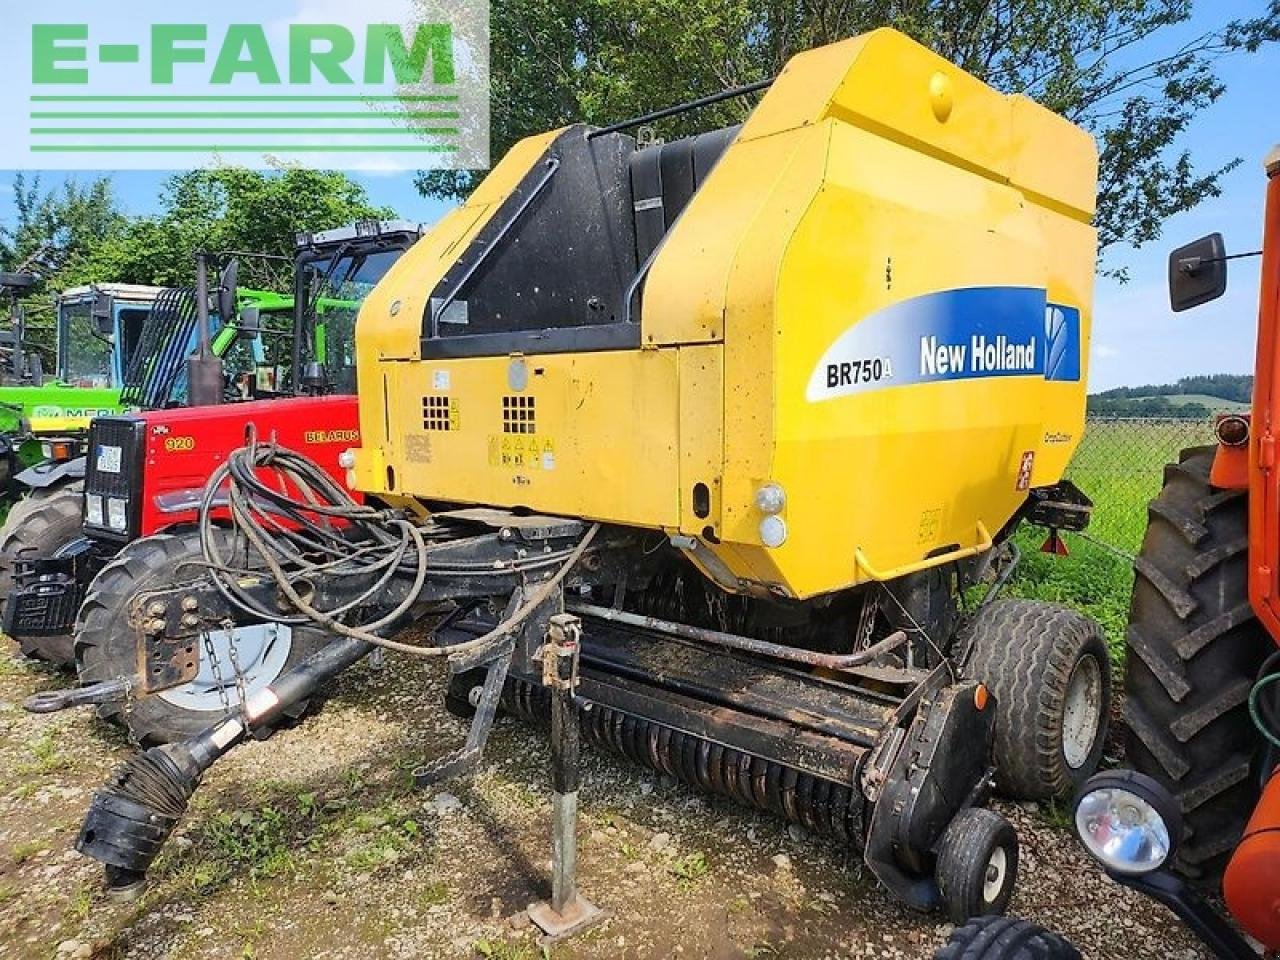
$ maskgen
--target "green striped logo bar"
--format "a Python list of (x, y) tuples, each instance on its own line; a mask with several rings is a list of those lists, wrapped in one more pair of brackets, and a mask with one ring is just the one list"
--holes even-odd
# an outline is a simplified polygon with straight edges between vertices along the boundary
[(0, 96), (15, 98), (10, 114), (27, 120), (0, 142), (3, 166), (49, 168), (167, 169), (228, 161), (256, 168), (292, 163), (329, 168), (397, 170), (472, 169), (488, 167), (488, 5), (427, 0), (371, 0), (342, 6), (337, 21), (319, 23), (304, 19), (304, 0), (272, 1), (270, 22), (260, 22), (262, 1), (229, 0), (178, 24), (171, 4), (145, 0), (118, 6), (75, 0), (50, 0), (23, 8), (19, 35), (29, 38), (28, 63), (19, 65), (26, 83), (7, 84)]

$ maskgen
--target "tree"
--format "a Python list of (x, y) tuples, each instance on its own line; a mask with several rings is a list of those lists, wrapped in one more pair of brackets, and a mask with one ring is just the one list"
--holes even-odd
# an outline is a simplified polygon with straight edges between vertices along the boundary
[(40, 275), (43, 281), (22, 298), (22, 306), (27, 316), (28, 346), (42, 350), (46, 364), (52, 363), (54, 341), (51, 293), (72, 285), (67, 278), (78, 276), (96, 249), (123, 226), (125, 218), (118, 205), (110, 178), (100, 177), (83, 184), (70, 178), (57, 189), (43, 190), (39, 176), (30, 177), (18, 172), (13, 180), (12, 199), (14, 214), (10, 225), (0, 225), (0, 269), (12, 270), (25, 269)]
[[(161, 285), (187, 285), (193, 282), (194, 252), (248, 251), (292, 258), (297, 233), (331, 229), (362, 219), (394, 217), (392, 211), (371, 205), (364, 188), (341, 172), (289, 168), (265, 172), (225, 166), (179, 173), (164, 186), (157, 215), (131, 220), (98, 244), (83, 265), (83, 278)], [(292, 274), (245, 257), (241, 264), (241, 283), (246, 286), (279, 287)]]
[(40, 176), (30, 177), (17, 172), (12, 189), (14, 214), (12, 226), (0, 226), (0, 263), (7, 269), (15, 269), (29, 260), (47, 275), (77, 268), (106, 237), (120, 228), (126, 219), (119, 208), (110, 178), (95, 178), (84, 185), (73, 179), (66, 180), (59, 189), (43, 191)]
[[(1137, 246), (1157, 238), (1165, 219), (1219, 193), (1219, 179), (1239, 161), (1200, 170), (1179, 143), (1192, 119), (1225, 92), (1214, 66), (1219, 57), (1280, 39), (1280, 0), (1253, 19), (1235, 20), (1171, 47), (1166, 37), (1191, 17), (1192, 0), (717, 0), (691, 5), (683, 0), (494, 0), (491, 9), (492, 153), (497, 158), (523, 136), (577, 121), (601, 124), (774, 75), (795, 52), (883, 26), (899, 28), (1004, 92), (1024, 92), (1094, 133), (1102, 152), (1097, 225), (1102, 249), (1123, 241)], [(660, 134), (674, 136), (739, 121), (754, 101), (740, 100), (660, 124)], [(437, 171), (419, 174), (418, 187), (426, 195), (461, 198), (479, 181), (477, 172)]]

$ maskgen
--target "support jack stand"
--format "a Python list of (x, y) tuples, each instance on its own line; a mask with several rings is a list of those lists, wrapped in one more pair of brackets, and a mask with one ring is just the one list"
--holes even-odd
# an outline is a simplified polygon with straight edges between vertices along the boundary
[(608, 914), (579, 894), (576, 887), (577, 822), (580, 775), (580, 733), (573, 693), (577, 687), (581, 626), (580, 619), (568, 613), (550, 617), (547, 641), (540, 651), (543, 667), (543, 683), (551, 692), (551, 741), (553, 784), (552, 899), (529, 905), (527, 912), (530, 919), (546, 936), (540, 941), (545, 945), (577, 933), (603, 920)]

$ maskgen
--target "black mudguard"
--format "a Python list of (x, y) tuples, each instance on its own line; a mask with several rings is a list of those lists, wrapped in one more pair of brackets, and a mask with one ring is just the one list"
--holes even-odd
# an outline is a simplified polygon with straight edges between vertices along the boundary
[(34, 465), (16, 475), (15, 482), (30, 489), (43, 489), (83, 479), (85, 475), (87, 458), (81, 457), (62, 462), (44, 461)]
[(984, 709), (978, 708), (977, 683), (953, 684), (922, 701), (877, 798), (868, 825), (865, 859), (874, 876), (915, 909), (929, 910), (937, 906), (940, 896), (932, 872), (933, 852), (943, 831), (960, 810), (985, 798), (990, 774), (989, 760), (994, 729), (994, 698), (985, 698)]

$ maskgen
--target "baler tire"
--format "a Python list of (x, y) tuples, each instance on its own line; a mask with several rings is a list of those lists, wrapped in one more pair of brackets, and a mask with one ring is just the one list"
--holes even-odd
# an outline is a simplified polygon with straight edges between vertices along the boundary
[[(1016, 800), (1046, 800), (1074, 792), (1096, 770), (1105, 746), (1112, 687), (1109, 651), (1100, 625), (1084, 615), (1063, 605), (1024, 599), (996, 600), (978, 613), (967, 627), (970, 651), (964, 674), (985, 684), (995, 697), (995, 748), (996, 784), (1001, 793)], [(1069, 741), (1071, 729), (1078, 727), (1079, 738)], [(1079, 683), (1092, 686), (1079, 693)]]
[(1012, 895), (1018, 871), (1018, 841), (1014, 827), (1001, 815), (985, 808), (969, 807), (958, 812), (943, 832), (939, 845), (935, 875), (945, 910), (954, 923), (961, 924), (975, 917), (1003, 913)]
[(946, 943), (935, 952), (933, 960), (1081, 960), (1081, 953), (1062, 937), (1028, 921), (1002, 916), (987, 916), (974, 919), (954, 930)]
[[(175, 570), (186, 561), (202, 559), (197, 533), (189, 532), (176, 535), (158, 534), (130, 542), (94, 579), (78, 614), (75, 644), (75, 661), (81, 685), (136, 674), (135, 639), (126, 623), (129, 603), (139, 591), (158, 589), (175, 582)], [(141, 695), (135, 691), (126, 700), (105, 703), (96, 708), (99, 718), (124, 726), (136, 742), (145, 748), (184, 739), (206, 730), (226, 714), (217, 710), (194, 710), (172, 703), (161, 694)], [(289, 653), (278, 671), (282, 673), (326, 645), (330, 637), (318, 628), (293, 627)], [(323, 698), (316, 696), (287, 707), (272, 724), (254, 730), (254, 737), (264, 740), (278, 729), (297, 723), (306, 713), (318, 710)], [(234, 692), (228, 696), (233, 707), (237, 699)]]
[[(34, 490), (11, 509), (0, 532), (0, 614), (14, 588), (14, 573), (18, 561), (48, 558), (55, 555), (57, 551), (82, 535), (82, 504), (83, 482), (78, 482)], [(73, 637), (70, 633), (54, 636), (19, 638), (19, 649), (25, 657), (46, 662), (61, 669), (70, 669), (74, 664)]]
[(1186, 878), (1210, 886), (1216, 885), (1259, 797), (1254, 764), (1262, 742), (1249, 718), (1246, 698), (1266, 655), (1276, 647), (1255, 616), (1248, 597), (1248, 505), (1246, 491), (1215, 489), (1209, 480), (1215, 447), (1183, 450), (1177, 463), (1166, 466), (1162, 491), (1150, 505), (1146, 533), (1138, 556), (1126, 639), (1125, 706), (1127, 764), (1165, 785), (1181, 803), (1185, 834), (1173, 867)]

